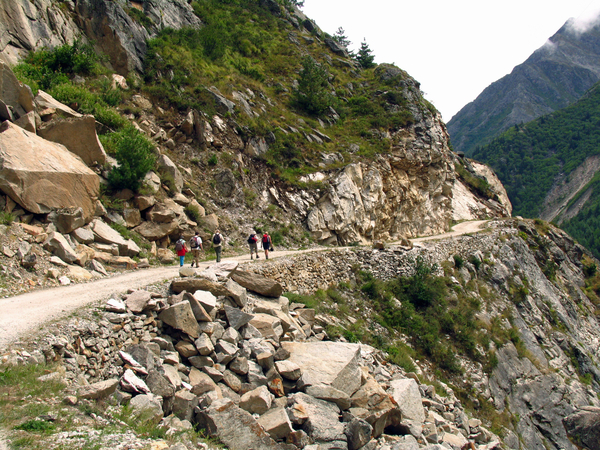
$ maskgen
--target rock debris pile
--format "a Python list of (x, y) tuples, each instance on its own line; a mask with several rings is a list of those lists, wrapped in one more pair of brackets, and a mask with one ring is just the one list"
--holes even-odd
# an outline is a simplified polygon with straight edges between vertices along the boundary
[(278, 282), (241, 270), (236, 263), (219, 263), (199, 274), (189, 268), (182, 269), (181, 274), (193, 275), (174, 280), (165, 292), (136, 291), (107, 301), (101, 319), (97, 322), (86, 320), (46, 339), (42, 349), (29, 357), (36, 361), (63, 359), (66, 377), (77, 389), (79, 400), (109, 397), (114, 401), (128, 402), (138, 417), (151, 417), (156, 423), (177, 421), (176, 427), (199, 425), (232, 449), (379, 449), (460, 448), (471, 442), (478, 449), (499, 448), (499, 439), (474, 419), (469, 419), (451, 390), (443, 397), (437, 394), (433, 386), (420, 385), (416, 376), (386, 362), (380, 352), (370, 346), (328, 341), (323, 321), (312, 310), (300, 304), (289, 304)]

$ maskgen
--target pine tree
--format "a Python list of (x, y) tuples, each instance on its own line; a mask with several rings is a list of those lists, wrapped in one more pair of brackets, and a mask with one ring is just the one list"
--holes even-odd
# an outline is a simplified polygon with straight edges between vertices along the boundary
[(333, 97), (329, 92), (328, 73), (324, 66), (320, 64), (310, 56), (305, 56), (302, 61), (302, 68), (298, 82), (298, 86), (293, 95), (293, 100), (297, 107), (313, 115), (318, 116), (325, 112), (333, 104)]
[(372, 55), (372, 51), (367, 44), (366, 40), (363, 41), (356, 57), (356, 59), (363, 68), (367, 69), (376, 66), (374, 62), (374, 55)]
[(334, 41), (341, 45), (347, 49), (351, 44), (351, 42), (345, 34), (345, 29), (344, 31), (343, 27), (339, 27), (334, 36), (332, 37)]

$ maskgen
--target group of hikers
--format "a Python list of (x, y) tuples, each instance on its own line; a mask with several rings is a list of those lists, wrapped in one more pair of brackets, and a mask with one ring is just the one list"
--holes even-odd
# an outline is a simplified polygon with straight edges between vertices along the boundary
[[(183, 267), (186, 254), (191, 251), (193, 260), (190, 267), (199, 267), (200, 252), (204, 251), (202, 239), (197, 230), (195, 233), (187, 243), (182, 235), (175, 243), (175, 249), (179, 258), (180, 267)], [(264, 250), (265, 258), (269, 260), (269, 251), (273, 251), (273, 247), (271, 237), (266, 231), (260, 240), (256, 233), (251, 233), (247, 240), (249, 246), (251, 259), (259, 259), (258, 250), (258, 243), (260, 242), (262, 250)], [(219, 230), (216, 230), (211, 239), (212, 244), (216, 255), (216, 261), (218, 264), (221, 260), (223, 237)]]

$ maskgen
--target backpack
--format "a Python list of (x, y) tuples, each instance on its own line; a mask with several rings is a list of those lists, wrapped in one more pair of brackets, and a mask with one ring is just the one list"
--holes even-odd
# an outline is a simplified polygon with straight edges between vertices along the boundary
[(215, 244), (217, 245), (221, 243), (221, 235), (219, 234), (215, 234), (213, 237), (213, 244)]
[(251, 234), (248, 239), (247, 242), (250, 244), (256, 243), (258, 240), (255, 234)]
[(184, 247), (185, 243), (186, 242), (182, 240), (184, 239), (180, 239), (176, 242), (175, 249), (177, 252), (181, 251)]
[(268, 235), (264, 235), (262, 239), (263, 247), (265, 246), (269, 246), (270, 242), (270, 237)]
[(190, 247), (194, 249), (199, 247), (200, 245), (199, 246), (198, 236), (193, 236), (190, 240)]

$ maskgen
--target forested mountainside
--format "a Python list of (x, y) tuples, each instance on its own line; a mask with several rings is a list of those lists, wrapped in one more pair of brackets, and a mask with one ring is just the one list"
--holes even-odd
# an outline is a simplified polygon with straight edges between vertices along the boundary
[(582, 99), (570, 106), (524, 125), (516, 125), (495, 139), (491, 143), (476, 150), (474, 157), (492, 166), (505, 186), (514, 208), (514, 213), (526, 217), (539, 217), (545, 220), (556, 222), (597, 255), (600, 255), (600, 237), (596, 214), (600, 197), (598, 179), (600, 144), (600, 84), (596, 84)]
[(454, 150), (464, 152), (468, 155), (472, 155), (478, 146), (485, 145), (493, 138), (514, 125), (529, 122), (541, 116), (565, 107), (577, 100), (595, 83), (600, 79), (600, 27), (598, 23), (584, 32), (578, 31), (574, 24), (574, 19), (569, 19), (562, 28), (524, 62), (513, 69), (511, 73), (490, 85), (473, 101), (462, 108), (447, 124)]

